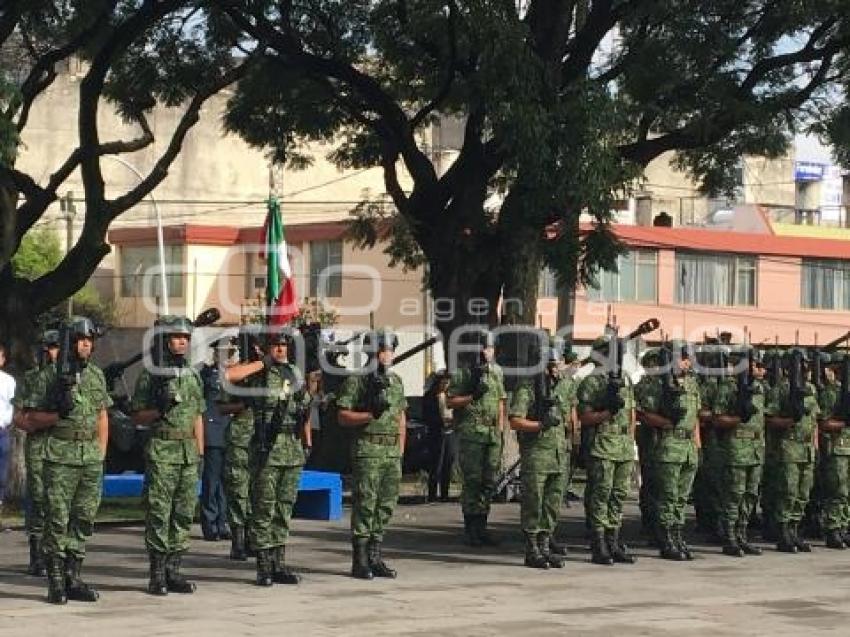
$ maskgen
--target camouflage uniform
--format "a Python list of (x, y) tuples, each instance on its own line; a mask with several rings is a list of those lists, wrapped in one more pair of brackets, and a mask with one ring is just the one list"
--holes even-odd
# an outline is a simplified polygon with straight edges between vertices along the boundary
[[(170, 581), (172, 573), (179, 573), (181, 556), (189, 547), (190, 531), (196, 506), (199, 462), (199, 451), (195, 437), (194, 428), (197, 419), (203, 414), (205, 407), (202, 382), (197, 371), (188, 367), (175, 367), (171, 376), (163, 380), (154, 378), (148, 370), (143, 370), (136, 383), (132, 404), (132, 411), (159, 409), (155, 397), (155, 385), (159, 382), (166, 382), (165, 392), (171, 397), (171, 405), (151, 426), (151, 436), (146, 446), (145, 505), (145, 544), (151, 559), (151, 589), (155, 588), (155, 579), (160, 579), (164, 567)], [(184, 588), (171, 586), (169, 590)], [(163, 592), (150, 590), (158, 595)], [(194, 585), (184, 587), (194, 589)]]
[[(551, 413), (545, 416), (551, 419), (539, 432), (518, 432), (521, 461), (522, 498), (521, 509), (521, 527), (527, 538), (527, 551), (526, 564), (529, 565), (529, 555), (541, 558), (550, 565), (558, 567), (563, 565), (561, 560), (550, 553), (551, 541), (556, 529), (561, 504), (563, 500), (566, 477), (569, 473), (570, 454), (572, 441), (567, 430), (575, 402), (574, 382), (567, 378), (559, 378), (551, 388), (551, 398), (554, 404)], [(537, 397), (531, 383), (524, 383), (513, 393), (509, 416), (536, 420), (538, 415)]]
[[(719, 541), (722, 535), (721, 528), (723, 502), (721, 481), (725, 472), (724, 461), (725, 456), (720, 444), (719, 436), (721, 432), (717, 431), (711, 422), (701, 424), (700, 435), (701, 445), (698, 466), (694, 481), (693, 493), (694, 505), (698, 528), (714, 541)], [(700, 393), (701, 406), (711, 411), (718, 384), (718, 378), (713, 376), (696, 378)]]
[[(611, 563), (608, 555), (610, 543), (619, 543), (618, 537), (622, 519), (623, 504), (627, 496), (635, 457), (635, 445), (632, 428), (635, 405), (632, 383), (625, 377), (624, 384), (617, 392), (624, 405), (610, 418), (593, 427), (592, 441), (589, 447), (588, 472), (586, 491), (586, 515), (593, 534), (594, 562)], [(593, 373), (581, 380), (577, 392), (578, 414), (608, 410), (606, 401), (608, 378), (601, 370), (601, 366), (597, 366)]]
[[(90, 362), (81, 371), (78, 382), (70, 389), (73, 408), (66, 417), (60, 417), (58, 423), (43, 434), (43, 474), (46, 506), (44, 526), (43, 549), (50, 566), (50, 577), (54, 584), (62, 578), (61, 564), (65, 567), (65, 586), (69, 597), (94, 601), (98, 594), (79, 580), (79, 569), (86, 552), (86, 541), (91, 536), (101, 497), (103, 470), (103, 459), (98, 440), (98, 419), (100, 412), (112, 405), (102, 371)], [(22, 404), (25, 409), (46, 412), (57, 411), (55, 389), (58, 382), (56, 366), (48, 365), (37, 373)], [(80, 597), (75, 597), (73, 591), (75, 587), (79, 588)]]
[(251, 544), (257, 553), (258, 583), (269, 586), (273, 580), (279, 583), (298, 583), (298, 576), (285, 566), (284, 546), (289, 536), (291, 516), (297, 497), (298, 487), (305, 456), (300, 436), (301, 416), (309, 406), (310, 398), (304, 386), (303, 376), (297, 367), (288, 363), (270, 366), (259, 378), (255, 377), (255, 388), (263, 389), (267, 394), (254, 400), (254, 412), (259, 416), (262, 409), (267, 429), (275, 430), (275, 418), (279, 419), (276, 433), (269, 436), (273, 440), (265, 453), (258, 438), (254, 437), (252, 447), (255, 468), (252, 493), (253, 509), (249, 527)]
[[(657, 430), (642, 422), (639, 417), (635, 435), (637, 443), (641, 482), (639, 493), (639, 506), (641, 513), (641, 521), (644, 532), (653, 534), (657, 526), (657, 515), (658, 505), (657, 486), (655, 482), (654, 458), (658, 435)], [(634, 391), (636, 407), (639, 412), (645, 410), (649, 400), (653, 396), (660, 395), (660, 388), (656, 387), (660, 381), (658, 376), (648, 374), (643, 376), (635, 386)]]
[[(787, 430), (775, 429), (776, 477), (776, 503), (775, 518), (780, 528), (780, 548), (787, 552), (811, 549), (798, 537), (798, 526), (802, 518), (811, 493), (814, 475), (816, 421), (819, 411), (815, 387), (810, 383), (806, 383), (802, 418)], [(792, 413), (789, 381), (785, 379), (769, 391), (764, 410), (767, 416), (786, 416)]]
[[(757, 505), (765, 452), (764, 433), (765, 383), (753, 379), (751, 400), (753, 412), (749, 419), (730, 429), (716, 429), (719, 449), (722, 459), (723, 474), (718, 483), (721, 487), (721, 514), (724, 538), (724, 553), (739, 556), (746, 554), (759, 554), (760, 550), (750, 545), (747, 538), (749, 521)], [(740, 415), (737, 403), (738, 381), (735, 377), (724, 377), (718, 381), (711, 412), (716, 416), (727, 415)]]
[[(387, 408), (378, 418), (373, 418), (364, 426), (356, 430), (352, 450), (352, 503), (351, 528), (355, 559), (362, 567), (367, 547), (369, 552), (368, 565), (374, 569), (376, 562), (381, 562), (380, 550), (386, 526), (391, 518), (398, 499), (402, 470), (402, 452), (399, 427), (399, 421), (408, 406), (401, 377), (388, 371), (388, 386), (385, 392)], [(368, 396), (369, 380), (367, 375), (355, 375), (346, 378), (337, 395), (337, 405), (340, 410), (365, 411), (372, 398)]]
[[(822, 506), (821, 523), (829, 548), (845, 548), (846, 541), (844, 533), (850, 521), (848, 517), (848, 507), (850, 503), (850, 428), (846, 424), (840, 431), (832, 432), (821, 431), (819, 435), (819, 454), (821, 463), (820, 472), (822, 491)], [(822, 419), (826, 420), (834, 414), (839, 403), (841, 387), (838, 382), (828, 382), (823, 384), (819, 392), (819, 406)], [(846, 416), (836, 415), (835, 418), (841, 420)]]
[[(254, 415), (250, 402), (247, 398), (243, 401), (244, 409), (232, 417), (226, 432), (226, 442), (224, 479), (227, 507), (227, 516), (232, 535), (231, 559), (242, 560), (246, 559), (244, 542), (246, 529), (250, 526), (251, 512), (251, 478), (250, 445), (254, 430)], [(242, 383), (247, 388), (250, 383)]]
[[(480, 380), (487, 389), (481, 398), (475, 399), (466, 407), (454, 409), (454, 424), (459, 437), (459, 461), (462, 477), (461, 502), (467, 533), (472, 542), (486, 534), (486, 524), (497, 478), (500, 470), (502, 449), (502, 434), (499, 423), (501, 404), (507, 397), (501, 368), (496, 363), (488, 363)], [(471, 395), (475, 391), (473, 373), (470, 368), (463, 368), (453, 374), (447, 392), (448, 397)]]

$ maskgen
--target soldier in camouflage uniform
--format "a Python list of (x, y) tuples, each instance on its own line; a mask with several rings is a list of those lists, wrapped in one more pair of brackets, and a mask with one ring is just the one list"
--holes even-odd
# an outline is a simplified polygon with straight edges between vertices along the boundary
[(596, 354), (593, 371), (580, 382), (577, 392), (578, 410), (582, 428), (592, 428), (593, 432), (589, 452), (586, 492), (586, 513), (591, 531), (592, 562), (598, 564), (633, 563), (635, 559), (620, 540), (623, 504), (627, 496), (635, 458), (634, 428), (636, 420), (633, 388), (630, 380), (624, 375), (619, 383), (606, 376), (614, 364), (608, 359), (608, 365), (603, 366), (598, 357), (603, 356), (609, 359), (609, 338), (602, 337), (593, 342), (593, 349)]
[(85, 583), (80, 576), (87, 538), (91, 536), (101, 496), (103, 465), (108, 437), (108, 420), (107, 409), (111, 404), (102, 370), (89, 362), (96, 332), (93, 324), (89, 319), (79, 317), (68, 320), (62, 330), (69, 335), (67, 343), (70, 349), (61, 358), (68, 363), (61, 374), (56, 365), (45, 365), (32, 380), (23, 403), (25, 429), (30, 432), (46, 429), (44, 445), (44, 483), (46, 504), (43, 549), (48, 565), (48, 602), (62, 605), (69, 600), (93, 602), (99, 598), (97, 591)]
[[(765, 426), (765, 455), (760, 492), (760, 503), (762, 522), (761, 534), (764, 540), (774, 542), (778, 540), (778, 530), (779, 524), (777, 518), (779, 459), (779, 439), (777, 430)], [(779, 349), (772, 349), (765, 352), (763, 359), (767, 368), (773, 371), (767, 375), (765, 385), (769, 394), (771, 388), (775, 387), (783, 378), (782, 353)]]
[[(697, 526), (707, 537), (710, 542), (717, 543), (722, 541), (722, 514), (721, 479), (724, 473), (724, 455), (719, 442), (719, 433), (715, 428), (711, 407), (720, 377), (727, 373), (717, 369), (724, 357), (716, 350), (702, 352), (703, 362), (700, 366), (701, 373), (696, 375), (701, 401), (699, 428), (700, 439), (699, 460), (693, 488), (693, 497)], [(714, 346), (727, 349), (725, 345)]]
[(819, 428), (819, 445), (822, 506), (822, 527), (824, 532), (826, 547), (833, 549), (843, 549), (850, 546), (850, 540), (844, 534), (850, 520), (848, 516), (848, 506), (850, 506), (850, 427), (848, 427), (847, 398), (842, 399), (841, 392), (842, 387), (837, 377), (847, 372), (849, 366), (845, 366), (844, 355), (836, 353), (831, 355), (830, 366), (825, 371), (825, 381), (820, 389), (818, 398), (820, 411)]
[(152, 364), (142, 371), (137, 381), (131, 405), (134, 423), (151, 425), (151, 437), (146, 446), (145, 543), (149, 555), (150, 573), (148, 592), (154, 595), (165, 595), (169, 592), (193, 593), (196, 585), (180, 573), (182, 556), (189, 547), (190, 531), (196, 506), (199, 462), (204, 448), (202, 416), (205, 408), (202, 382), (197, 371), (188, 365), (189, 344), (193, 327), (186, 317), (168, 315), (156, 320)]
[(337, 395), (338, 421), (341, 426), (351, 428), (355, 433), (352, 455), (353, 480), (351, 525), (353, 553), (352, 577), (370, 580), (374, 577), (396, 577), (396, 572), (385, 563), (382, 557), (382, 546), (385, 529), (391, 518), (398, 499), (406, 434), (406, 413), (407, 403), (401, 378), (389, 370), (398, 344), (398, 338), (388, 330), (367, 333), (364, 337), (363, 350), (369, 353), (368, 374), (356, 374), (346, 378)]
[[(691, 372), (689, 345), (686, 341), (674, 340), (664, 346), (670, 349), (671, 373), (654, 386), (656, 394), (644, 393), (643, 417), (645, 423), (659, 430), (654, 462), (658, 501), (658, 511), (657, 516), (661, 541), (660, 554), (662, 558), (679, 561), (692, 559), (692, 554), (683, 536), (686, 507), (693, 483), (698, 461), (698, 415), (701, 401), (699, 389), (695, 376)], [(666, 388), (663, 383), (671, 383)]]
[(251, 386), (259, 395), (254, 398), (255, 433), (252, 442), (252, 454), (255, 466), (252, 497), (253, 507), (249, 533), (257, 561), (257, 585), (270, 587), (273, 583), (298, 584), (301, 577), (285, 564), (285, 545), (289, 535), (292, 512), (297, 496), (299, 480), (305, 460), (304, 448), (310, 446), (309, 397), (300, 368), (288, 362), (288, 353), (294, 342), (291, 332), (281, 328), (269, 334), (268, 345), (269, 355), (264, 372), (253, 376)]
[(513, 394), (510, 411), (510, 427), (517, 432), (521, 456), (522, 501), (521, 506), (521, 524), (526, 540), (525, 566), (535, 568), (563, 567), (564, 548), (553, 541), (567, 475), (569, 470), (572, 424), (576, 419), (574, 382), (564, 375), (560, 365), (560, 355), (556, 348), (548, 350), (547, 369), (543, 376), (521, 384)]
[[(796, 401), (792, 396), (790, 378), (784, 379), (769, 391), (765, 407), (766, 425), (772, 429), (775, 437), (776, 469), (776, 518), (779, 536), (777, 547), (778, 551), (790, 553), (811, 552), (811, 546), (800, 537), (798, 528), (810, 496), (814, 475), (815, 448), (817, 431), (816, 421), (819, 415), (818, 399), (814, 386), (805, 380), (805, 374), (801, 373), (802, 380), (800, 389), (801, 394)], [(789, 364), (795, 355), (805, 362), (806, 351), (793, 349), (788, 355)]]
[(642, 530), (652, 538), (652, 543), (658, 543), (655, 535), (657, 528), (657, 513), (658, 505), (655, 479), (654, 458), (658, 435), (657, 430), (646, 423), (643, 416), (647, 401), (661, 393), (657, 385), (661, 382), (658, 375), (659, 351), (653, 348), (642, 353), (640, 362), (646, 372), (634, 387), (637, 420), (636, 435), (641, 482), (639, 493), (639, 506), (641, 513)]
[(252, 473), (250, 447), (254, 431), (254, 417), (251, 400), (247, 396), (241, 396), (240, 388), (250, 388), (252, 375), (264, 370), (263, 355), (256, 326), (242, 325), (240, 329), (240, 364), (229, 367), (225, 372), (226, 380), (235, 386), (227, 399), (228, 407), (223, 411), (233, 415), (226, 433), (225, 468), (225, 487), (228, 521), (231, 531), (231, 542), (230, 559), (240, 561), (247, 560), (246, 531), (250, 527)]
[[(46, 504), (46, 498), (44, 480), (44, 466), (47, 436), (46, 431), (31, 431), (26, 434), (24, 455), (25, 461), (28, 507), (26, 517), (26, 525), (29, 542), (29, 564), (27, 570), (29, 575), (46, 576), (46, 569), (42, 547)], [(36, 377), (46, 367), (55, 363), (59, 353), (58, 330), (46, 330), (42, 335), (38, 360), (38, 366), (27, 371), (22, 382), (17, 386), (14, 404), (16, 411), (16, 423), (21, 429), (25, 420), (25, 408)]]
[(500, 471), (502, 450), (502, 436), (506, 415), (506, 395), (502, 370), (494, 361), (495, 349), (493, 337), (489, 331), (480, 331), (471, 335), (478, 345), (477, 360), (473, 366), (460, 369), (453, 373), (447, 392), (447, 405), (454, 410), (454, 424), (459, 437), (459, 451), (462, 480), (461, 502), (467, 543), (474, 547), (498, 545), (497, 539), (487, 531), (487, 523), (496, 480)]
[[(747, 555), (761, 555), (761, 550), (748, 542), (748, 526), (757, 504), (765, 451), (764, 438), (764, 413), (766, 388), (763, 381), (765, 370), (759, 357), (753, 352), (753, 365), (745, 377), (728, 375), (719, 378), (713, 400), (712, 408), (716, 435), (724, 471), (717, 484), (721, 485), (723, 554), (735, 557)], [(749, 365), (749, 357), (745, 351), (736, 362), (736, 367)], [(739, 392), (741, 382), (749, 382), (749, 389)]]

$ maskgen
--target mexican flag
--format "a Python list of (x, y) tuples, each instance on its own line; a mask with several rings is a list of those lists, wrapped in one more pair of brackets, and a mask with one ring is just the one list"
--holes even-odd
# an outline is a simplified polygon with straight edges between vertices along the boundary
[(281, 217), (280, 205), (276, 197), (270, 197), (268, 203), (268, 212), (264, 227), (264, 250), (261, 256), (266, 260), (267, 270), (266, 296), (268, 307), (268, 325), (279, 325), (284, 324), (298, 314), (298, 308), (297, 297), (289, 261), (283, 223)]

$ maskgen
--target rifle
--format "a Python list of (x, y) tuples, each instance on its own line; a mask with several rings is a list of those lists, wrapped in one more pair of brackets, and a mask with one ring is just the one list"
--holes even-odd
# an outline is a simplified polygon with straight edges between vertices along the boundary
[(56, 364), (57, 376), (54, 391), (54, 399), (60, 416), (66, 417), (74, 408), (72, 393), (73, 388), (79, 383), (82, 366), (76, 351), (72, 328), (70, 325), (63, 325), (59, 331), (59, 345), (60, 349)]
[(795, 422), (799, 421), (804, 416), (805, 381), (803, 373), (803, 358), (802, 353), (798, 350), (792, 351), (789, 373), (789, 395), (791, 415)]
[[(371, 412), (377, 419), (389, 406), (386, 391), (390, 386), (390, 378), (387, 373), (389, 368), (402, 362), (422, 351), (440, 340), (440, 336), (433, 336), (394, 357), (391, 365), (386, 367), (377, 363), (375, 369), (367, 376), (366, 397), (364, 411)], [(357, 337), (355, 334), (349, 341)]]
[[(615, 325), (606, 325), (606, 330), (611, 335), (610, 347), (614, 348), (613, 353), (614, 364), (608, 371), (608, 382), (606, 390), (606, 404), (612, 413), (617, 413), (624, 403), (618, 394), (624, 383), (622, 371), (624, 354), (630, 341), (640, 336), (656, 330), (660, 324), (656, 318), (652, 318), (643, 322), (624, 338), (617, 337), (619, 327)], [(609, 351), (609, 359), (613, 352)]]
[(534, 377), (535, 415), (535, 420), (537, 420), (542, 431), (548, 429), (559, 420), (552, 417), (552, 411), (555, 406), (555, 401), (552, 395), (552, 391), (553, 385), (557, 382), (557, 378), (548, 370), (548, 361), (543, 361), (545, 364), (544, 368)]
[(848, 332), (830, 342), (821, 348), (820, 350), (828, 353), (833, 351), (843, 342), (850, 339), (850, 330)]
[(773, 357), (772, 357), (770, 366), (768, 370), (768, 381), (771, 387), (775, 387), (780, 382), (782, 369), (781, 360), (780, 356), (777, 351)]
[(737, 410), (742, 422), (748, 421), (755, 414), (755, 410), (752, 400), (754, 391), (752, 371), (753, 363), (753, 349), (747, 350), (747, 359), (745, 367), (739, 374), (737, 380)]
[(678, 382), (678, 370), (674, 371), (673, 366), (672, 352), (666, 347), (662, 347), (659, 354), (661, 370), (662, 370), (661, 382), (662, 396), (662, 404), (663, 410), (669, 419), (673, 422), (674, 426), (684, 415), (678, 403), (680, 397), (684, 389)]

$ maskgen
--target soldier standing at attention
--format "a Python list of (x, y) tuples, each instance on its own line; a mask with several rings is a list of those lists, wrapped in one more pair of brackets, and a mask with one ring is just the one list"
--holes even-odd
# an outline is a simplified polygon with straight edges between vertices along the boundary
[(189, 548), (190, 531), (197, 500), (198, 465), (204, 448), (202, 416), (205, 408), (202, 383), (198, 372), (188, 365), (187, 357), (193, 325), (186, 317), (169, 315), (158, 319), (155, 323), (153, 366), (142, 371), (137, 381), (132, 402), (134, 423), (151, 425), (152, 431), (146, 449), (145, 543), (150, 561), (148, 592), (154, 595), (165, 595), (169, 592), (194, 593), (195, 585), (180, 573), (182, 556)]
[(307, 391), (301, 370), (289, 361), (289, 353), (294, 344), (293, 336), (286, 327), (270, 332), (268, 339), (269, 356), (257, 364), (265, 366), (263, 372), (251, 376), (251, 386), (257, 393), (253, 399), (254, 433), (251, 452), (255, 469), (253, 476), (252, 512), (249, 534), (252, 546), (256, 552), (257, 566), (256, 584), (260, 586), (271, 586), (275, 583), (296, 585), (300, 582), (300, 576), (285, 564), (285, 545), (289, 536), (292, 511), (297, 498), (298, 486), (305, 459), (304, 449), (311, 446), (309, 414), (310, 396)]
[(510, 413), (511, 428), (517, 432), (521, 456), (522, 501), (521, 506), (522, 529), (526, 539), (525, 565), (532, 568), (562, 568), (566, 549), (553, 541), (569, 468), (570, 452), (569, 430), (576, 417), (572, 381), (562, 374), (559, 351), (553, 348), (547, 351), (546, 368), (544, 373), (520, 385), (512, 398)]
[(777, 549), (785, 553), (810, 552), (812, 547), (800, 537), (798, 526), (803, 517), (813, 484), (817, 434), (816, 421), (819, 415), (818, 399), (813, 385), (805, 380), (804, 364), (806, 353), (799, 349), (792, 349), (788, 355), (788, 377), (775, 385), (769, 393), (765, 409), (767, 426), (772, 429), (775, 437), (776, 467), (776, 518), (779, 534)]
[[(764, 435), (764, 414), (766, 390), (763, 381), (765, 370), (756, 352), (752, 352), (753, 365), (750, 370), (750, 353), (745, 351), (736, 363), (736, 367), (747, 366), (743, 373), (721, 377), (717, 383), (712, 410), (719, 451), (724, 472), (718, 483), (721, 487), (721, 523), (723, 542), (722, 554), (737, 557), (748, 555), (761, 555), (762, 551), (748, 542), (748, 525), (757, 505), (765, 452)], [(741, 383), (747, 383), (742, 390)]]
[(502, 448), (502, 435), (506, 414), (506, 395), (501, 368), (494, 362), (495, 350), (493, 335), (487, 330), (471, 333), (478, 348), (475, 365), (457, 370), (453, 375), (447, 392), (449, 408), (454, 409), (454, 421), (459, 439), (459, 452), (462, 481), (461, 503), (467, 542), (472, 547), (493, 546), (499, 542), (487, 531), (487, 523), (496, 480), (500, 471)]
[(352, 577), (370, 580), (374, 577), (396, 578), (396, 572), (383, 561), (382, 546), (386, 526), (391, 518), (398, 499), (406, 432), (406, 413), (407, 403), (401, 378), (389, 370), (398, 344), (398, 338), (386, 329), (365, 334), (362, 348), (369, 356), (369, 373), (352, 375), (345, 379), (337, 396), (339, 425), (355, 429), (352, 460), (353, 482), (351, 524), (353, 552)]
[[(595, 353), (594, 370), (580, 382), (577, 393), (578, 410), (582, 428), (593, 429), (592, 441), (589, 448), (587, 494), (586, 498), (587, 508), (586, 514), (591, 532), (592, 562), (596, 564), (633, 563), (635, 559), (620, 540), (623, 504), (627, 496), (634, 463), (634, 431), (636, 414), (633, 388), (629, 378), (624, 375), (618, 385), (608, 375), (616, 364), (610, 360), (610, 337), (600, 337), (595, 340), (592, 347)], [(606, 356), (606, 365), (599, 361), (599, 356)]]
[[(46, 576), (46, 568), (42, 549), (46, 503), (44, 476), (44, 467), (47, 435), (45, 431), (31, 431), (26, 434), (24, 454), (25, 458), (26, 478), (28, 505), (26, 517), (26, 524), (29, 541), (29, 563), (27, 571), (29, 575)], [(45, 367), (55, 364), (59, 354), (58, 330), (45, 330), (42, 336), (39, 349), (38, 365), (25, 373), (22, 383), (18, 386), (15, 399), (16, 417), (15, 424), (21, 429), (25, 420), (25, 407), (37, 376)]]
[(668, 350), (662, 364), (663, 375), (657, 389), (660, 394), (652, 401), (659, 406), (658, 411), (644, 410), (644, 422), (659, 430), (655, 456), (655, 484), (657, 488), (659, 533), (662, 543), (660, 552), (661, 558), (678, 561), (692, 559), (692, 554), (683, 537), (686, 507), (696, 472), (698, 456), (698, 414), (701, 402), (699, 389), (695, 376), (690, 372), (691, 364), (688, 342), (681, 340), (674, 340), (664, 345)]
[[(850, 429), (848, 423), (850, 404), (846, 403), (850, 396), (842, 397), (842, 384), (837, 377), (850, 373), (850, 361), (845, 361), (846, 354), (832, 353), (830, 360), (830, 366), (825, 369), (825, 381), (820, 390), (819, 395), (820, 416), (819, 422), (819, 452), (821, 464), (822, 492), (822, 524), (827, 548), (840, 550), (850, 546), (850, 541), (844, 534), (850, 520), (847, 515), (850, 504)], [(843, 380), (845, 385), (850, 379)]]
[(639, 361), (646, 372), (634, 387), (637, 420), (636, 435), (641, 482), (639, 493), (642, 532), (651, 537), (650, 544), (661, 545), (656, 535), (658, 527), (657, 522), (658, 505), (654, 463), (655, 448), (657, 444), (658, 430), (647, 424), (644, 418), (644, 411), (658, 412), (660, 407), (657, 403), (660, 397), (659, 354), (658, 350), (654, 348), (644, 351)]
[(87, 318), (77, 317), (68, 320), (62, 329), (62, 345), (68, 349), (59, 356), (61, 365), (46, 365), (35, 377), (23, 403), (22, 428), (30, 433), (46, 429), (44, 448), (44, 483), (46, 503), (43, 548), (48, 564), (48, 602), (64, 605), (68, 600), (94, 602), (100, 595), (80, 578), (87, 539), (91, 536), (101, 496), (103, 465), (108, 439), (108, 420), (107, 409), (111, 404), (102, 370), (89, 362), (96, 332), (93, 323)]

